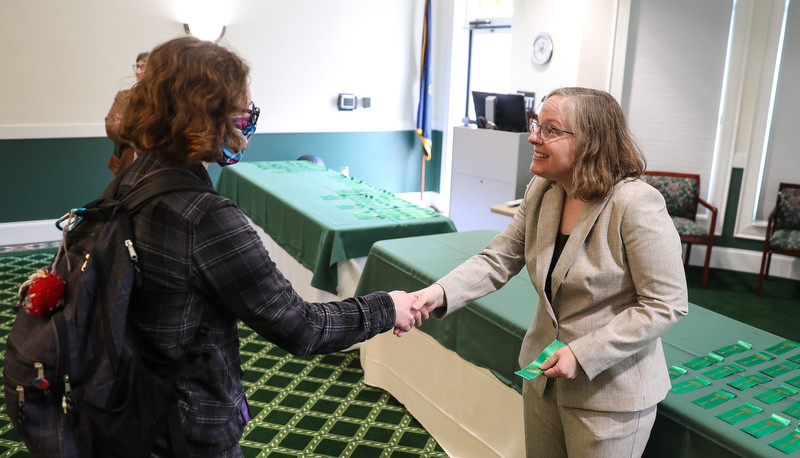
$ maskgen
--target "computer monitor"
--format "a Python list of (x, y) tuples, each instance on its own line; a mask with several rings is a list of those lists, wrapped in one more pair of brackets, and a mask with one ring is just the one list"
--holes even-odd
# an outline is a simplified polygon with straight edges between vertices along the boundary
[(485, 119), (490, 120), (492, 116), (486, 116), (486, 99), (490, 96), (494, 96), (494, 111), (493, 115), (495, 127), (499, 130), (514, 132), (527, 132), (527, 120), (525, 100), (525, 95), (521, 93), (514, 94), (510, 94), (476, 91), (472, 91), (474, 106), (477, 120), (482, 117)]

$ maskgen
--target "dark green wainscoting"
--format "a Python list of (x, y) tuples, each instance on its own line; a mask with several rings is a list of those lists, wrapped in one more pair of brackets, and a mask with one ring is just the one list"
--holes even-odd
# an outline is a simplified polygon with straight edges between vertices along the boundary
[[(113, 177), (106, 165), (113, 146), (108, 138), (59, 138), (44, 139), (0, 140), (0, 196), (0, 223), (52, 219), (58, 218), (69, 209), (93, 200)], [(320, 157), (329, 168), (336, 170), (349, 165), (350, 175), (393, 193), (419, 191), (421, 178), (421, 143), (413, 131), (392, 131), (394, 132), (296, 133), (256, 134), (252, 140), (243, 161), (292, 160), (308, 154)], [(425, 191), (439, 191), (441, 164), (441, 132), (434, 132), (434, 149), (431, 160), (425, 163)], [(221, 168), (213, 164), (208, 171), (216, 184)]]

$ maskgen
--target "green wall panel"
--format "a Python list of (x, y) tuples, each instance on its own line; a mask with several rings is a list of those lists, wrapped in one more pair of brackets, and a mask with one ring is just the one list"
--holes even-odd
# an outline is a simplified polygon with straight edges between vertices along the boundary
[[(3, 165), (0, 169), (0, 223), (58, 218), (69, 209), (91, 201), (100, 193), (113, 177), (106, 164), (112, 149), (112, 142), (106, 138), (62, 138), (47, 139), (0, 140), (0, 159)], [(341, 133), (303, 133), (259, 134), (254, 136), (243, 161), (292, 160), (306, 154), (318, 155), (330, 169), (338, 170), (343, 166), (349, 166), (351, 176), (394, 193), (420, 191), (421, 144), (413, 131)], [(434, 147), (433, 158), (425, 164), (425, 191), (439, 191), (441, 164), (441, 132), (434, 132)], [(215, 184), (222, 168), (214, 164), (208, 170)]]

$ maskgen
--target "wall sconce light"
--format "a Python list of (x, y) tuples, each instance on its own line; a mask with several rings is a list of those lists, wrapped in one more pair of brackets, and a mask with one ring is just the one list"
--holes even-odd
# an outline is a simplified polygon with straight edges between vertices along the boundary
[(202, 40), (217, 42), (224, 37), (226, 26), (224, 25), (208, 23), (195, 23), (190, 30), (189, 24), (185, 23), (183, 25), (185, 33), (196, 37)]

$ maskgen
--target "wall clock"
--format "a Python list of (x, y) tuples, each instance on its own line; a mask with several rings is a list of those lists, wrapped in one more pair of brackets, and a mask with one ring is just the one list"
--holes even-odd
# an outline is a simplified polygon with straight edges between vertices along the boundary
[(538, 65), (543, 65), (549, 62), (552, 56), (553, 46), (551, 37), (545, 33), (541, 33), (534, 38), (531, 57), (533, 62)]

